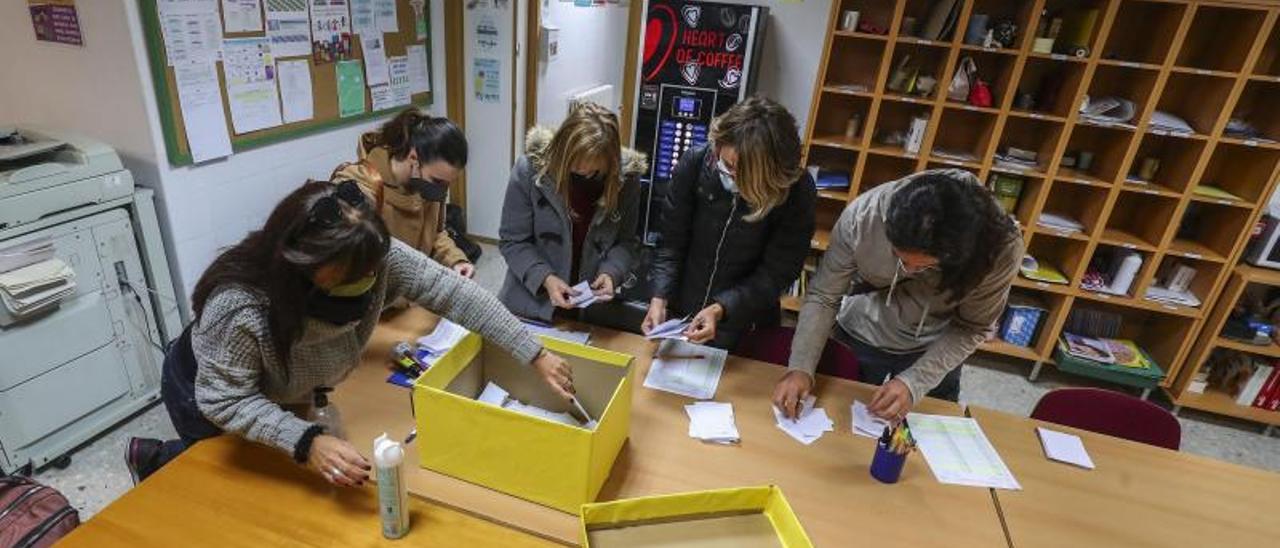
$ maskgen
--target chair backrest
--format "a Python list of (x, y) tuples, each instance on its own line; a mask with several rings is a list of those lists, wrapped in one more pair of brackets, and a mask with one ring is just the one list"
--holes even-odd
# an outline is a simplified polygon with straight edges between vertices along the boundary
[(1174, 416), (1166, 410), (1154, 404), (1126, 394), (1097, 388), (1060, 388), (1045, 394), (1038, 402), (1031, 414), (1031, 418), (1064, 425), (1175, 450), (1180, 448), (1181, 430), (1180, 424)]
[[(789, 359), (794, 331), (793, 327), (780, 327), (758, 328), (744, 335), (732, 353), (737, 356), (778, 365), (786, 366)], [(853, 380), (857, 380), (859, 370), (856, 355), (844, 345), (829, 338), (819, 361), (817, 373)]]

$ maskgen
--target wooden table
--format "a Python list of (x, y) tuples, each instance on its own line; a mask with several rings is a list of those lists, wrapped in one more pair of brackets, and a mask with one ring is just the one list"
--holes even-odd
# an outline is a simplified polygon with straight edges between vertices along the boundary
[[(1019, 491), (996, 490), (996, 499), (1014, 547), (1144, 546), (1156, 547), (1253, 546), (1276, 546), (1280, 541), (1280, 475), (1260, 470), (971, 406), (968, 413), (976, 419), (1023, 488)], [(1042, 426), (1080, 436), (1097, 469), (1090, 471), (1046, 459), (1034, 427)]]
[[(629, 439), (598, 499), (604, 500), (714, 488), (772, 484), (779, 485), (817, 546), (841, 546), (892, 538), (895, 545), (1001, 547), (1007, 545), (989, 490), (939, 484), (918, 453), (910, 459), (899, 484), (883, 486), (867, 473), (875, 441), (852, 435), (850, 405), (855, 397), (868, 402), (872, 387), (838, 379), (823, 378), (817, 387), (818, 402), (836, 422), (836, 430), (809, 446), (799, 444), (776, 427), (768, 401), (782, 367), (731, 357), (721, 379), (716, 400), (733, 402), (742, 445), (733, 447), (704, 444), (687, 436), (688, 420), (682, 408), (690, 399), (641, 387), (654, 345), (635, 335), (592, 327), (592, 345), (635, 355), (634, 373), (636, 381)], [(413, 427), (407, 389), (386, 383), (389, 348), (400, 340), (412, 341), (428, 331), (433, 322), (430, 314), (415, 307), (383, 323), (375, 333), (362, 364), (334, 393), (352, 442), (364, 449), (384, 430), (402, 437)], [(406, 476), (411, 492), (563, 543), (578, 542), (578, 517), (423, 469), (413, 468)], [(916, 411), (959, 416), (961, 408), (951, 403), (928, 399)], [(416, 446), (409, 446), (408, 461), (417, 462)]]
[(59, 546), (84, 546), (98, 548), (150, 546), (218, 547), (233, 546), (488, 546), (508, 548), (552, 546), (549, 542), (437, 504), (410, 498), (411, 530), (405, 538), (391, 542), (381, 536), (375, 487), (337, 488), (310, 471), (295, 464), (284, 453), (231, 436), (222, 436), (201, 442), (104, 509), (60, 542)]

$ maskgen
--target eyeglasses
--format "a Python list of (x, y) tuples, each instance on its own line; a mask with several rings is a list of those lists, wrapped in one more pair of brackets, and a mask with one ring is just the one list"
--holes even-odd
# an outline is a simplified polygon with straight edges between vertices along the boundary
[(309, 222), (315, 225), (325, 228), (331, 228), (339, 224), (342, 219), (342, 213), (340, 200), (355, 208), (363, 207), (366, 203), (365, 195), (354, 181), (349, 180), (338, 184), (332, 193), (317, 200), (313, 205), (310, 211)]

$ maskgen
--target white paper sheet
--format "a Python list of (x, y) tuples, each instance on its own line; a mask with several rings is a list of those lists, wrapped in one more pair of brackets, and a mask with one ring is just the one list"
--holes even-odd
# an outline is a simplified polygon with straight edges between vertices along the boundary
[(689, 327), (690, 323), (685, 317), (678, 319), (671, 319), (656, 326), (646, 335), (646, 339), (653, 340), (667, 339), (681, 341), (687, 341), (687, 337), (683, 335), (684, 331)]
[(408, 65), (408, 59), (404, 56), (394, 56), (388, 58), (388, 65), (392, 105), (397, 107), (409, 105), (411, 101), (409, 72)]
[(381, 32), (388, 33), (398, 33), (397, 9), (396, 0), (374, 0), (373, 4), (376, 23)]
[(363, 36), (376, 36), (380, 32), (375, 18), (374, 5), (374, 0), (350, 0), (351, 10), (351, 29), (353, 33)]
[(221, 91), (215, 67), (212, 61), (201, 63), (191, 63), (174, 67), (175, 81), (189, 150), (194, 164), (232, 155), (232, 147), (225, 121), (225, 112), (221, 97)]
[(246, 32), (258, 32), (263, 30), (262, 21), (262, 13), (260, 0), (222, 0), (222, 9), (225, 31), (229, 33)]
[(1037, 427), (1037, 432), (1046, 455), (1049, 459), (1077, 466), (1091, 470), (1095, 468), (1094, 464), (1086, 450), (1081, 439), (1077, 436), (1040, 427)]
[(360, 38), (365, 66), (366, 80), (366, 85), (371, 88), (375, 86), (389, 84), (389, 74), (385, 52), (384, 39), (380, 36), (361, 35)]
[(311, 42), (310, 23), (306, 0), (265, 0), (266, 27), (267, 35), (270, 40), (273, 55), (278, 58), (310, 55), (312, 46)]
[(775, 406), (772, 407), (777, 427), (782, 430), (794, 439), (806, 445), (811, 444), (821, 438), (824, 433), (834, 431), (834, 423), (826, 413), (825, 409), (815, 407), (816, 397), (811, 395), (801, 402), (802, 407), (796, 419), (787, 419), (780, 409)]
[(644, 383), (647, 388), (664, 391), (696, 399), (713, 399), (727, 358), (727, 351), (681, 341), (670, 340), (662, 343), (655, 354)]
[(218, 8), (218, 0), (157, 0), (157, 10), (160, 15), (174, 15), (183, 14), (187, 15), (194, 14), (213, 13), (216, 15)]
[(54, 258), (55, 248), (51, 237), (46, 235), (20, 244), (14, 244), (7, 247), (0, 247), (0, 274), (18, 269)]
[(314, 100), (312, 92), (312, 84), (309, 63), (305, 60), (296, 60), (292, 61), (277, 61), (277, 68), (284, 123), (289, 123), (308, 120), (314, 117)]
[(509, 396), (508, 392), (495, 383), (489, 381), (482, 392), (477, 398), (477, 401), (500, 407), (502, 407)]
[(595, 303), (597, 299), (588, 282), (582, 281), (571, 288), (576, 294), (570, 297), (570, 304), (575, 308), (585, 308), (590, 306)]
[(525, 403), (510, 397), (509, 392), (490, 380), (476, 400), (481, 402), (496, 406), (519, 413), (571, 426), (582, 428), (593, 431), (598, 425), (597, 421), (593, 420), (583, 423), (576, 419), (570, 413), (551, 411), (538, 406)]
[(282, 124), (274, 63), (268, 38), (227, 38), (223, 43), (223, 69), (226, 81), (227, 94), (234, 130), (238, 135), (277, 126)]
[(389, 109), (394, 107), (391, 86), (388, 84), (370, 86), (369, 88), (371, 103), (371, 109), (375, 112)]
[(525, 322), (526, 328), (532, 333), (536, 335), (543, 335), (549, 337), (585, 345), (589, 343), (591, 333), (587, 332), (560, 330), (552, 327)]
[(883, 433), (885, 428), (890, 426), (889, 422), (870, 413), (867, 406), (860, 401), (855, 400), (851, 407), (851, 412), (853, 419), (853, 433), (862, 436), (872, 438), (879, 438)]
[(159, 16), (162, 34), (164, 40), (168, 67), (191, 63), (207, 63), (219, 60), (222, 43), (222, 28), (216, 9), (216, 4), (213, 4), (213, 12), (189, 12), (190, 5), (182, 5), (167, 12), (162, 9)]
[(441, 318), (434, 329), (430, 334), (419, 338), (416, 342), (421, 347), (436, 355), (443, 354), (451, 349), (464, 337), (470, 333), (467, 329), (449, 320)]
[(688, 433), (690, 437), (706, 442), (721, 444), (737, 444), (740, 440), (740, 435), (736, 425), (732, 404), (716, 402), (696, 402), (685, 406), (686, 413), (690, 420)]
[(406, 47), (406, 55), (408, 62), (409, 84), (409, 90), (410, 94), (417, 94), (431, 91), (431, 86), (426, 49), (424, 45), (411, 45)]
[(971, 418), (910, 413), (907, 418), (911, 432), (937, 480), (942, 483), (1013, 490), (1020, 490), (1020, 486), (983, 432), (977, 421)]

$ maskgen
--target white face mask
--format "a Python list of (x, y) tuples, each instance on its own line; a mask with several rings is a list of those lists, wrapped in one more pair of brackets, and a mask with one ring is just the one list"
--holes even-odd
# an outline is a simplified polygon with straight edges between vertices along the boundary
[(734, 176), (730, 174), (730, 172), (723, 160), (724, 159), (717, 160), (717, 168), (720, 181), (724, 189), (730, 193), (737, 194), (738, 190)]

